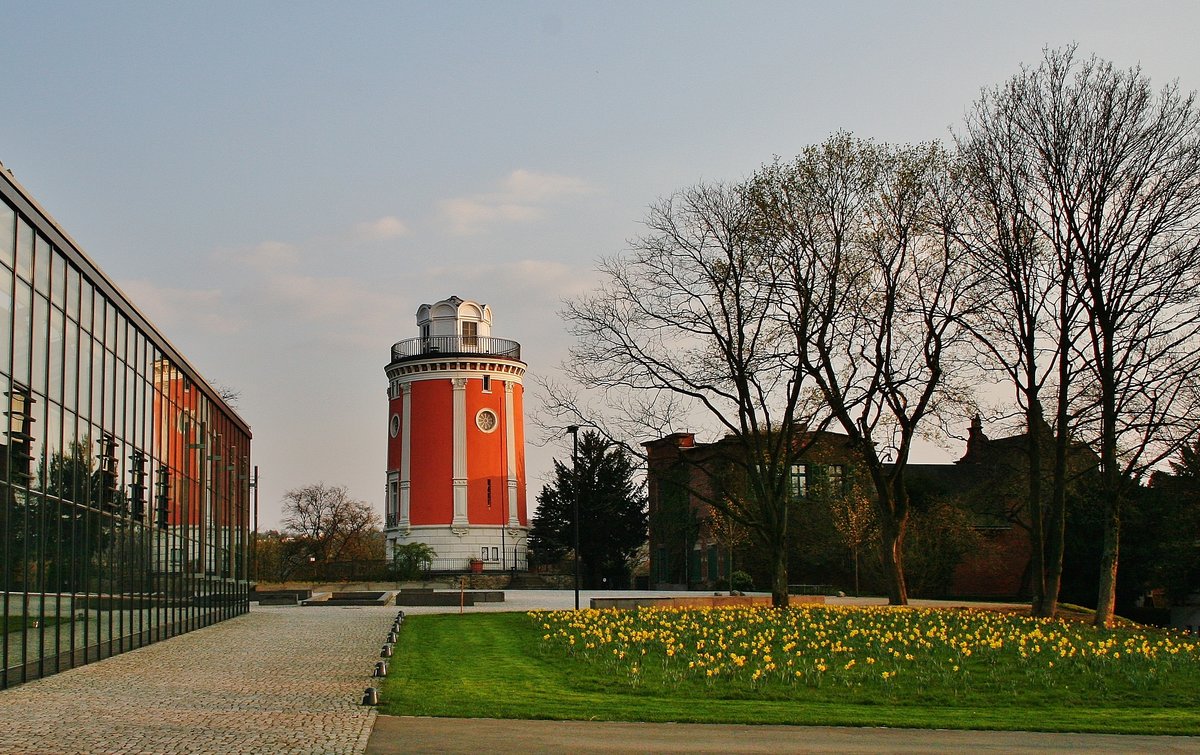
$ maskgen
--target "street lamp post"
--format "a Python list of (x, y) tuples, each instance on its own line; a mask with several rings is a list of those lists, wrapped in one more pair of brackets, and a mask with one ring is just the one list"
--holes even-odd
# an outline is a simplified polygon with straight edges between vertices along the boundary
[(574, 569), (574, 603), (575, 611), (579, 610), (580, 571), (579, 566), (579, 522), (580, 516), (579, 511), (580, 489), (578, 462), (578, 425), (569, 425), (566, 431), (573, 435), (573, 452), (572, 456), (573, 464), (574, 491), (573, 512)]

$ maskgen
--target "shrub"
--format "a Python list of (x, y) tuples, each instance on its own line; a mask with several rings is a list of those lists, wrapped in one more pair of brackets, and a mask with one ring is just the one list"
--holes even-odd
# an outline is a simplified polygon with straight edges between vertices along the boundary
[(732, 573), (731, 578), (732, 589), (742, 592), (746, 592), (754, 590), (753, 581), (750, 575), (744, 571), (737, 570)]

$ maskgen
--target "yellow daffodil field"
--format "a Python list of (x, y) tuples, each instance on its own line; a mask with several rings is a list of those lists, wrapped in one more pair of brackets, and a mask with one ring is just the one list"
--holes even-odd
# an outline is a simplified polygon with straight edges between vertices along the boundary
[(860, 690), (869, 694), (896, 692), (908, 699), (925, 691), (1020, 692), (1086, 690), (1196, 690), (1200, 674), (1200, 642), (1181, 634), (1148, 629), (1097, 631), (1090, 625), (986, 611), (875, 607), (803, 606), (783, 610), (765, 607), (559, 611), (529, 613), (546, 652), (603, 668), (632, 687), (703, 687), (719, 695), (756, 695), (771, 698), (806, 696), (808, 690)]

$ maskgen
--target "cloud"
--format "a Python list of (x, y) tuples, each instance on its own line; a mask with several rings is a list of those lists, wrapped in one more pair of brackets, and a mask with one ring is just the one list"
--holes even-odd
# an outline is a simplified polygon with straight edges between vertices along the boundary
[(370, 241), (379, 241), (392, 239), (407, 235), (411, 231), (404, 222), (394, 216), (386, 216), (373, 221), (360, 223), (355, 226), (355, 236), (360, 239)]
[[(356, 241), (372, 241), (398, 237), (410, 233), (406, 223), (394, 216), (385, 216), (377, 219), (343, 227), (339, 236), (310, 239), (295, 244), (277, 241), (266, 241), (253, 245), (218, 250), (213, 253), (214, 273), (223, 277), (226, 287), (208, 291), (174, 289), (171, 294), (175, 299), (197, 309), (202, 309), (206, 301), (218, 299), (225, 310), (239, 313), (239, 322), (253, 323), (255, 329), (281, 328), (290, 337), (306, 339), (325, 348), (351, 347), (367, 342), (376, 347), (380, 339), (378, 332), (396, 320), (398, 303), (381, 279), (371, 277), (360, 279), (337, 273), (331, 275), (309, 269), (328, 261), (330, 249), (345, 249)], [(158, 310), (168, 311), (166, 305), (151, 291), (146, 296)]]
[(386, 302), (386, 297), (361, 285), (358, 281), (344, 277), (327, 277), (296, 275), (277, 275), (263, 281), (261, 290), (268, 302), (283, 309), (290, 319), (302, 321), (321, 322), (337, 318), (345, 318), (366, 309), (375, 309), (377, 305)]
[(539, 220), (544, 214), (544, 210), (533, 206), (508, 203), (499, 203), (485, 199), (460, 198), (443, 201), (440, 205), (442, 216), (449, 223), (451, 232), (455, 234), (464, 235), (480, 232), (483, 226), (498, 222), (526, 222)]
[(506, 193), (510, 196), (534, 202), (549, 201), (564, 197), (580, 195), (591, 193), (593, 189), (582, 179), (566, 176), (535, 173), (521, 168), (512, 172), (503, 183)]
[(220, 290), (216, 289), (193, 290), (159, 285), (144, 279), (122, 281), (121, 286), (126, 294), (150, 319), (161, 330), (166, 331), (188, 327), (195, 330), (223, 335), (228, 335), (239, 332), (244, 324), (242, 320), (230, 314), (228, 303)]
[(538, 173), (518, 168), (501, 181), (500, 191), (447, 199), (439, 203), (440, 215), (451, 233), (461, 235), (480, 233), (489, 226), (502, 223), (525, 223), (538, 221), (546, 215), (546, 205), (568, 198), (587, 194), (595, 191), (587, 182), (575, 177)]
[(472, 283), (483, 280), (494, 290), (519, 292), (521, 299), (539, 298), (543, 301), (555, 301), (578, 296), (592, 289), (592, 281), (589, 277), (570, 265), (550, 260), (526, 259), (507, 263), (485, 264), (466, 266), (447, 266), (431, 268), (427, 271), (429, 278), (436, 281), (454, 281)]
[(263, 322), (282, 324), (292, 336), (307, 338), (333, 349), (378, 349), (381, 344), (387, 344), (396, 322), (403, 320), (401, 310), (407, 308), (409, 302), (397, 296), (379, 281), (364, 281), (344, 276), (328, 276), (282, 273), (261, 278), (254, 292), (256, 300), (253, 304)]
[(276, 241), (265, 241), (253, 246), (219, 250), (213, 255), (218, 261), (238, 263), (261, 273), (267, 274), (293, 266), (299, 260), (300, 252), (294, 245)]

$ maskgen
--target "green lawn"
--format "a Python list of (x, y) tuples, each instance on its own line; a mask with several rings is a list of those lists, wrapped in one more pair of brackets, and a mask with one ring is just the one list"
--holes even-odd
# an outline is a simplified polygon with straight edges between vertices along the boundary
[[(1125, 648), (1159, 641), (1128, 631), (1092, 635), (1090, 628), (1072, 628), (1071, 640), (1084, 651), (1069, 655), (1062, 635), (1054, 639), (1054, 625), (1008, 628), (1009, 619), (980, 619), (980, 612), (826, 612), (783, 615), (794, 625), (798, 615), (804, 617), (788, 649), (786, 668), (780, 645), (788, 636), (777, 613), (656, 613), (591, 611), (530, 614), (516, 613), (411, 616), (403, 625), (383, 688), (381, 712), (392, 715), (773, 724), (805, 724), (1177, 734), (1200, 734), (1200, 712), (1193, 707), (1200, 694), (1200, 654), (1191, 643), (1148, 659), (1112, 659)], [(716, 640), (717, 625), (730, 632), (728, 663), (709, 675), (694, 665), (708, 655), (696, 653), (697, 636)], [(894, 619), (940, 623), (909, 628), (913, 654), (903, 645)], [(954, 655), (935, 640), (932, 625), (950, 642)], [(1110, 644), (1099, 656), (1087, 650), (1087, 642)], [(660, 622), (652, 627), (629, 624), (641, 620)], [(759, 646), (736, 654), (734, 646)], [(883, 661), (884, 647), (896, 657)], [(1005, 646), (1001, 631), (1013, 632)]]
[(38, 631), (34, 626), (35, 622), (44, 622), (45, 627), (52, 627), (58, 624), (70, 621), (70, 618), (48, 617), (41, 619), (37, 617), (13, 616), (8, 616), (3, 624), (0, 624), (4, 634), (12, 632), (16, 632), (24, 628), (29, 628), (33, 631)]

